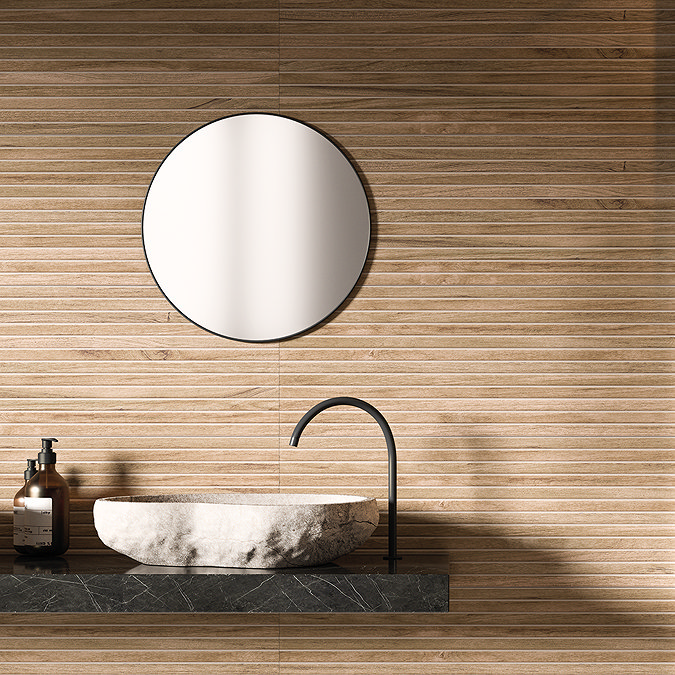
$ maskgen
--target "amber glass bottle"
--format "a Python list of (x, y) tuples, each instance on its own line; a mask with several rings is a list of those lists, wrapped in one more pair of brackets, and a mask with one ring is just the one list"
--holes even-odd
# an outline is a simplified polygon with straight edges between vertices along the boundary
[(28, 553), (24, 546), (25, 540), (24, 515), (25, 511), (25, 490), (28, 482), (37, 472), (35, 459), (27, 459), (27, 467), (24, 473), (24, 485), (16, 494), (13, 501), (13, 511), (14, 523), (13, 542), (14, 548), (20, 553)]
[(38, 456), (38, 472), (31, 478), (26, 486), (24, 520), (25, 534), (24, 551), (29, 555), (60, 555), (69, 548), (69, 488), (67, 482), (56, 470), (56, 454), (52, 449), (52, 443), (58, 440), (53, 438), (42, 438), (42, 451)]

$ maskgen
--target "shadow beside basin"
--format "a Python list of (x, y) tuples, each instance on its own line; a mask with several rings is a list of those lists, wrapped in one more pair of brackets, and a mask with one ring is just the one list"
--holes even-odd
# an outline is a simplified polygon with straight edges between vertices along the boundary
[(196, 493), (117, 497), (98, 499), (94, 505), (94, 523), (101, 541), (110, 548), (143, 564), (186, 567), (201, 566), (244, 568), (266, 568), (307, 567), (325, 564), (352, 551), (365, 542), (376, 528), (379, 518), (376, 500), (372, 498), (342, 495), (251, 493)]

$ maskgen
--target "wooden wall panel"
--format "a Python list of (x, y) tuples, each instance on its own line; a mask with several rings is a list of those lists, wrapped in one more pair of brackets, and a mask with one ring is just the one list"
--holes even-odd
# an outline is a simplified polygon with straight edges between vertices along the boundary
[[(288, 2), (281, 16), (281, 111), (319, 124), (344, 146), (362, 172), (376, 219), (376, 236), (366, 273), (348, 306), (326, 326), (281, 346), (281, 434), (287, 436), (301, 412), (325, 396), (351, 394), (370, 400), (384, 412), (396, 436), (399, 451), (400, 545), (405, 551), (450, 553), (452, 611), (448, 618), (281, 617), (281, 673), (666, 673), (672, 666), (672, 632), (652, 625), (652, 619), (621, 612), (632, 604), (673, 598), (668, 560), (672, 560), (672, 389), (669, 285), (672, 256), (672, 169), (670, 151), (670, 96), (669, 60), (654, 41), (656, 8), (641, 4), (624, 13), (591, 4), (491, 3), (477, 10), (465, 3), (363, 3)], [(330, 410), (312, 422), (297, 449), (281, 449), (281, 489), (357, 489), (386, 497), (386, 457), (379, 429), (361, 411)], [(387, 537), (384, 523), (366, 546), (383, 549)]]
[[(672, 671), (673, 430), (672, 377), (673, 124), (675, 8), (660, 0), (635, 0), (617, 9), (600, 0), (489, 0), (478, 8), (473, 0), (344, 0), (339, 6), (322, 0), (68, 0), (4, 0), (0, 16), (0, 549), (10, 550), (10, 500), (41, 435), (58, 436), (60, 465), (74, 489), (73, 551), (102, 550), (91, 521), (91, 502), (101, 495), (197, 489), (365, 492), (382, 499), (382, 524), (365, 547), (378, 552), (386, 547), (386, 456), (379, 428), (361, 410), (327, 410), (307, 428), (297, 449), (286, 445), (294, 424), (313, 403), (333, 395), (356, 395), (378, 406), (390, 421), (399, 449), (400, 548), (405, 553), (444, 552), (450, 556), (452, 606), (449, 615), (230, 617), (226, 615), (63, 617), (57, 634), (34, 644), (44, 622), (37, 615), (2, 616), (0, 673), (61, 673), (176, 672), (319, 674), (664, 675)], [(198, 330), (173, 310), (153, 284), (143, 256), (139, 222), (145, 190), (160, 161), (179, 139), (205, 122), (240, 111), (281, 112), (317, 126), (345, 149), (365, 181), (372, 209), (374, 238), (365, 272), (346, 305), (329, 321), (296, 339), (263, 346), (232, 342)]]

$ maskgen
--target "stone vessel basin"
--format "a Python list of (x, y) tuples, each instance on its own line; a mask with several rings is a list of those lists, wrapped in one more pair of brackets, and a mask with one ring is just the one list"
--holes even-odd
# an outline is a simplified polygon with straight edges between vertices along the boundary
[(379, 517), (376, 499), (341, 495), (253, 493), (193, 493), (103, 498), (95, 501), (93, 512), (95, 526), (99, 537), (105, 545), (143, 564), (170, 566), (208, 566), (242, 568), (269, 568), (314, 566), (324, 564), (350, 552), (365, 542), (377, 526)]

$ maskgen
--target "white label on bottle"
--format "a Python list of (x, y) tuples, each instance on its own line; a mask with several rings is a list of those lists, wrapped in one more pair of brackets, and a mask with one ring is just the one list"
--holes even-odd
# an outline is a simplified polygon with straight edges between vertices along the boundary
[(24, 519), (25, 507), (15, 505), (13, 508), (13, 542), (14, 546), (25, 546)]
[(35, 547), (51, 546), (53, 534), (52, 525), (52, 498), (35, 498), (25, 497), (24, 528), (25, 537), (23, 545)]

